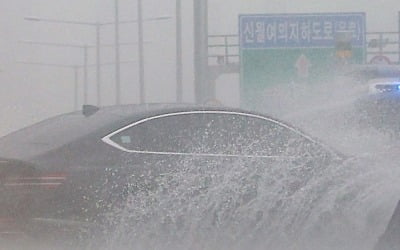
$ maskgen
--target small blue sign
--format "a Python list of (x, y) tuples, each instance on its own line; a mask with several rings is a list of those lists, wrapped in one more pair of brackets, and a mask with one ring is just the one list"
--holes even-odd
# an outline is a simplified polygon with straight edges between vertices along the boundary
[(276, 14), (254, 15), (239, 15), (239, 26), (240, 48), (245, 49), (282, 48), (321, 48), (334, 47), (336, 34), (342, 32), (350, 32), (352, 35), (352, 46), (357, 47), (365, 47), (366, 20), (365, 13), (321, 13), (319, 14)]

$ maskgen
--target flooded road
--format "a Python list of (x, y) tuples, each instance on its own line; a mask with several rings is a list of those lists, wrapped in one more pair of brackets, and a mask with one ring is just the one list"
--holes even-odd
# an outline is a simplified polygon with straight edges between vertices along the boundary
[(80, 242), (76, 239), (59, 239), (55, 238), (39, 241), (34, 237), (19, 240), (9, 239), (2, 246), (7, 245), (6, 249), (137, 249), (171, 250), (176, 249), (202, 249), (206, 250), (223, 249), (255, 249), (294, 250), (302, 249), (351, 250), (372, 249), (378, 238), (383, 232), (400, 197), (400, 175), (399, 156), (400, 143), (384, 133), (373, 128), (360, 128), (350, 99), (332, 95), (323, 105), (303, 106), (302, 112), (282, 112), (282, 119), (287, 120), (347, 155), (343, 160), (311, 166), (306, 162), (301, 163), (286, 161), (265, 163), (237, 160), (222, 164), (210, 161), (207, 165), (201, 164), (195, 160), (184, 162), (185, 168), (177, 174), (160, 177), (157, 181), (157, 188), (132, 194), (125, 208), (108, 215), (113, 230), (105, 230), (100, 236)]

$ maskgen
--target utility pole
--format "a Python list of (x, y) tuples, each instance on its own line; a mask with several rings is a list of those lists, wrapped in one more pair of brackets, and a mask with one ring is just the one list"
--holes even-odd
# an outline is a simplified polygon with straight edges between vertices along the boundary
[(194, 56), (195, 78), (195, 93), (196, 103), (204, 103), (210, 96), (210, 88), (207, 77), (208, 65), (208, 7), (207, 0), (193, 0), (194, 6)]
[(137, 4), (138, 4), (137, 8), (138, 12), (138, 45), (139, 65), (139, 76), (140, 96), (140, 104), (145, 103), (145, 93), (144, 72), (144, 56), (143, 35), (143, 25), (142, 4), (142, 0), (138, 0)]
[(176, 0), (176, 99), (179, 104), (183, 101), (183, 93), (182, 74), (182, 26), (181, 5), (181, 0)]

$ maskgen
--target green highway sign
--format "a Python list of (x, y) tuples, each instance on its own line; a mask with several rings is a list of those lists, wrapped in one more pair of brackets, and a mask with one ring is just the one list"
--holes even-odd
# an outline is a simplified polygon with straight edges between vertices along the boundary
[(363, 63), (365, 56), (365, 13), (324, 13), (320, 14), (291, 14), (239, 15), (239, 32), (241, 64), (241, 101), (244, 106), (253, 106), (260, 102), (268, 88), (273, 86), (293, 83), (300, 84), (316, 84), (329, 81), (340, 67), (344, 64), (355, 63)]

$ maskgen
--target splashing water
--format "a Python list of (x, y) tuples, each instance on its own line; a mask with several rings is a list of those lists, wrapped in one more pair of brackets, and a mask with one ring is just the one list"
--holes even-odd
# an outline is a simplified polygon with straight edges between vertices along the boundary
[(206, 164), (190, 160), (184, 163), (185, 169), (177, 173), (159, 178), (157, 188), (132, 195), (126, 207), (111, 217), (119, 224), (108, 239), (103, 249), (286, 249), (319, 250), (352, 249), (372, 249), (378, 238), (383, 232), (400, 196), (400, 169), (397, 153), (399, 146), (374, 129), (360, 129), (351, 118), (355, 115), (350, 106), (358, 90), (335, 93), (318, 92), (318, 104), (324, 99), (325, 106), (317, 105), (307, 97), (300, 110), (293, 110), (297, 105), (280, 106), (275, 112), (285, 114), (284, 119), (289, 120), (347, 153), (362, 156), (352, 157), (343, 162), (311, 167), (286, 161), (264, 163), (239, 160), (222, 164), (210, 161)]
[[(114, 226), (102, 236), (94, 239), (81, 249), (124, 249), (147, 250), (197, 249), (206, 250), (223, 249), (322, 250), (345, 250), (372, 249), (378, 238), (383, 232), (397, 202), (400, 198), (400, 171), (398, 151), (399, 147), (398, 143), (390, 140), (376, 130), (361, 130), (347, 118), (350, 109), (346, 106), (351, 98), (339, 99), (335, 97), (322, 109), (307, 98), (308, 106), (303, 101), (303, 106), (289, 105), (290, 110), (282, 111), (282, 104), (277, 112), (285, 114), (284, 119), (294, 123), (346, 153), (357, 155), (344, 161), (312, 166), (289, 161), (255, 161), (239, 159), (221, 162), (211, 159), (207, 162), (196, 159), (185, 159), (180, 165), (179, 171), (157, 177), (150, 189), (142, 189), (131, 194), (125, 206), (108, 215), (110, 223)], [(292, 110), (299, 106), (303, 110)]]
[(285, 162), (270, 164), (266, 167), (259, 164), (239, 161), (223, 165), (196, 166), (193, 161), (185, 171), (159, 178), (157, 186), (154, 190), (133, 194), (124, 209), (113, 214), (113, 219), (117, 221), (117, 228), (107, 239), (104, 249), (287, 249), (371, 249), (379, 235), (383, 232), (393, 208), (399, 197), (400, 185), (398, 181), (400, 170), (396, 165), (382, 165), (369, 160), (351, 159), (341, 164), (333, 164), (315, 169), (305, 177), (291, 163)]

